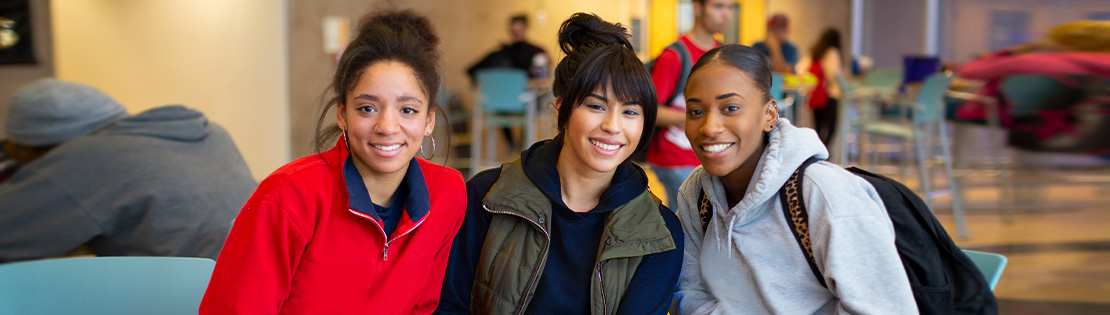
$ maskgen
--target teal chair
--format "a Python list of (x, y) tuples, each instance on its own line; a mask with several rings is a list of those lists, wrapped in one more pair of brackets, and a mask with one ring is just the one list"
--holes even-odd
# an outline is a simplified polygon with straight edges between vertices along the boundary
[(0, 265), (0, 314), (196, 314), (215, 265), (213, 260), (204, 258), (158, 257), (96, 257), (55, 259), (13, 263)]
[(976, 265), (987, 281), (991, 290), (994, 290), (1008, 261), (1006, 257), (998, 254), (988, 253), (969, 250), (962, 250)]
[(470, 170), (472, 176), (484, 168), (495, 166), (498, 162), (493, 160), (496, 152), (497, 131), (492, 130), (488, 131), (485, 143), (486, 151), (485, 159), (481, 158), (481, 149), (483, 145), (481, 137), (482, 131), (487, 128), (505, 128), (519, 126), (523, 127), (524, 131), (521, 148), (526, 147), (532, 141), (533, 125), (528, 123), (529, 116), (534, 116), (534, 98), (527, 88), (528, 74), (523, 70), (512, 68), (493, 68), (479, 71), (476, 75), (476, 79), (479, 91), (472, 119)]
[[(908, 123), (876, 119), (872, 117), (860, 118), (855, 123), (845, 124), (845, 133), (854, 130), (863, 134), (882, 136), (899, 139), (908, 142), (912, 142), (914, 157), (917, 165), (921, 193), (928, 206), (933, 209), (932, 200), (941, 194), (932, 190), (928, 168), (934, 136), (938, 141), (948, 185), (948, 193), (951, 198), (953, 214), (959, 238), (964, 239), (969, 237), (964, 215), (961, 192), (954, 174), (950, 140), (944, 118), (944, 96), (953, 78), (942, 74), (934, 74), (926, 78), (915, 100), (908, 104), (898, 104), (911, 111)], [(849, 150), (846, 144), (842, 144), (841, 153)]]

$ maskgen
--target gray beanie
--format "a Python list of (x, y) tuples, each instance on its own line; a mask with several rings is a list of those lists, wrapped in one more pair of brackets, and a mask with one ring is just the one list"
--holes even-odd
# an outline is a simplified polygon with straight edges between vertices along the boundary
[(39, 146), (56, 145), (77, 137), (89, 134), (127, 114), (126, 110), (112, 98), (95, 88), (84, 84), (56, 80), (47, 78), (36, 81), (16, 91), (9, 103), (4, 128), (11, 141), (18, 144), (29, 146)]

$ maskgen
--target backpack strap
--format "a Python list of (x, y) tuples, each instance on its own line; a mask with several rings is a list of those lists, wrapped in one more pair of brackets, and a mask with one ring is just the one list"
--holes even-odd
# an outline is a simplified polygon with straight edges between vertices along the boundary
[(810, 165), (818, 161), (815, 157), (811, 157), (798, 167), (783, 186), (779, 189), (779, 196), (786, 220), (814, 275), (823, 287), (828, 288), (827, 284), (816, 264), (812, 251), (812, 243), (809, 235), (808, 218), (808, 214), (802, 199), (802, 180), (804, 176), (805, 169)]
[(692, 57), (686, 46), (679, 41), (675, 41), (665, 49), (674, 51), (678, 55), (681, 64), (680, 75), (677, 81), (673, 94), (668, 99), (665, 105), (672, 105), (686, 85), (691, 71), (692, 63)]
[(700, 194), (698, 206), (698, 210), (701, 222), (703, 229), (703, 235), (707, 232), (707, 228), (713, 214), (712, 205), (703, 190)]

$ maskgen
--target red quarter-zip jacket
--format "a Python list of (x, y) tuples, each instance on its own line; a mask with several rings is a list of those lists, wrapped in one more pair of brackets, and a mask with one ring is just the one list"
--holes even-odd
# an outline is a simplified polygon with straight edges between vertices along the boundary
[(441, 285), (452, 242), (463, 220), (466, 203), (465, 185), (458, 171), (415, 158), (410, 163), (403, 185), (409, 185), (408, 198), (392, 202), (405, 202), (404, 214), (392, 235), (386, 237), (381, 222), (365, 194), (366, 189), (352, 164), (348, 163), (348, 151), (342, 140), (335, 147), (325, 152), (299, 159), (280, 168), (264, 180), (240, 212), (220, 254), (212, 277), (200, 307), (200, 314), (431, 314), (438, 305)]

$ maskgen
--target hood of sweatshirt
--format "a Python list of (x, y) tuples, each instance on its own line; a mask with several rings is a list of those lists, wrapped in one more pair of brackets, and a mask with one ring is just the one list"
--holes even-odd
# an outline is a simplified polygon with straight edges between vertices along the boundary
[(211, 131), (207, 118), (200, 112), (178, 105), (171, 105), (151, 109), (135, 115), (122, 118), (112, 123), (103, 130), (102, 134), (134, 135), (151, 137), (183, 142), (193, 142), (203, 140)]

